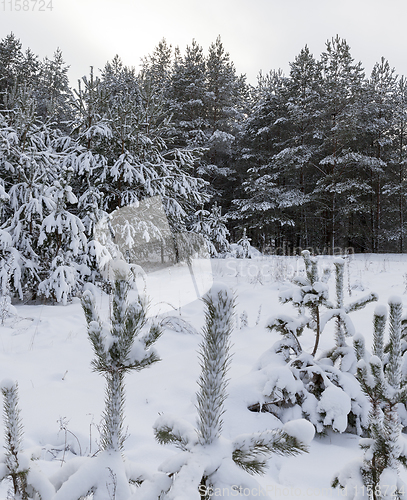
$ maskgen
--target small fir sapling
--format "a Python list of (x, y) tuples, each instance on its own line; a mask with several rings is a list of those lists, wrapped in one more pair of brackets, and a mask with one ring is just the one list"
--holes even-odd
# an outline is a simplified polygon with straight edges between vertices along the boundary
[(242, 435), (231, 441), (222, 436), (224, 405), (227, 395), (227, 372), (231, 361), (230, 348), (230, 338), (232, 331), (234, 300), (231, 292), (226, 288), (215, 285), (203, 299), (206, 307), (203, 339), (200, 348), (201, 375), (198, 380), (197, 407), (198, 417), (196, 430), (192, 425), (163, 414), (154, 425), (156, 439), (162, 444), (174, 444), (182, 451), (162, 465), (161, 470), (168, 474), (171, 479), (170, 486), (163, 490), (161, 498), (171, 500), (201, 500), (208, 499), (212, 493), (224, 488), (234, 493), (233, 487), (258, 487), (257, 483), (249, 474), (260, 474), (265, 471), (268, 459), (271, 454), (294, 455), (308, 450), (304, 440), (310, 442), (314, 435), (314, 428), (309, 422), (301, 421), (295, 422), (283, 429), (277, 429), (249, 435)]
[(362, 498), (365, 490), (373, 500), (398, 499), (405, 498), (406, 486), (399, 476), (399, 463), (407, 468), (407, 440), (401, 433), (400, 418), (398, 412), (398, 404), (407, 396), (407, 387), (401, 371), (401, 326), (402, 304), (400, 298), (392, 296), (389, 300), (389, 342), (385, 354), (384, 339), (387, 312), (384, 307), (378, 306), (375, 311), (373, 323), (373, 348), (371, 357), (366, 351), (364, 339), (360, 334), (354, 338), (354, 345), (358, 363), (356, 376), (370, 403), (369, 425), (367, 429), (367, 436), (361, 439), (359, 444), (364, 453), (363, 458), (348, 465), (339, 473), (334, 476), (331, 486), (346, 489), (352, 494), (354, 499)]
[(37, 467), (35, 463), (25, 454), (22, 448), (23, 428), (20, 415), (18, 396), (18, 387), (16, 382), (9, 380), (3, 380), (0, 385), (0, 389), (3, 395), (4, 402), (3, 406), (4, 412), (5, 434), (5, 453), (0, 462), (0, 481), (7, 479), (11, 480), (13, 486), (10, 492), (12, 500), (25, 500), (32, 499), (51, 500), (55, 493), (53, 486)]
[(89, 458), (85, 464), (79, 463), (73, 465), (68, 462), (53, 479), (57, 489), (55, 500), (75, 500), (91, 491), (95, 500), (108, 498), (107, 491), (112, 485), (108, 486), (108, 470), (112, 470), (115, 478), (116, 500), (127, 500), (131, 494), (130, 483), (141, 481), (142, 474), (139, 467), (125, 462), (122, 455), (125, 437), (123, 428), (124, 412), (124, 375), (131, 371), (139, 371), (160, 360), (152, 346), (161, 335), (161, 329), (153, 324), (143, 336), (139, 335), (147, 323), (145, 309), (140, 297), (136, 302), (128, 303), (128, 296), (131, 286), (129, 266), (123, 261), (113, 261), (111, 265), (115, 274), (115, 280), (113, 286), (112, 309), (110, 324), (102, 323), (97, 310), (93, 294), (89, 290), (83, 294), (82, 304), (88, 327), (88, 336), (95, 354), (92, 364), (94, 370), (104, 376), (106, 383), (105, 409), (101, 429), (101, 441), (102, 453), (95, 458)]

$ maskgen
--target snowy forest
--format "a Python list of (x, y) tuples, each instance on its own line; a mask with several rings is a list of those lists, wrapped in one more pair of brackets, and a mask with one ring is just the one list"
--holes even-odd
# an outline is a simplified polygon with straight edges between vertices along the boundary
[[(68, 77), (69, 66), (60, 50), (42, 60), (12, 33), (0, 41), (0, 357), (4, 431), (0, 461), (0, 496), (9, 500), (204, 500), (215, 498), (339, 498), (379, 500), (407, 500), (407, 316), (402, 313), (407, 301), (405, 162), (407, 158), (407, 81), (382, 57), (369, 76), (353, 58), (348, 43), (337, 36), (326, 42), (326, 50), (316, 59), (306, 46), (290, 65), (289, 76), (278, 70), (259, 75), (256, 87), (237, 71), (219, 36), (206, 51), (195, 40), (182, 52), (163, 39), (136, 69), (125, 66), (118, 55), (71, 86)], [(163, 293), (168, 286), (165, 308), (156, 313), (147, 292)], [(146, 286), (157, 271), (159, 278), (155, 289)], [(180, 300), (188, 278), (187, 300)]]
[(290, 65), (289, 76), (277, 70), (259, 76), (256, 88), (246, 83), (244, 74), (239, 76), (219, 37), (209, 48), (207, 55), (195, 40), (182, 54), (163, 39), (152, 53), (143, 59), (139, 70), (124, 66), (118, 55), (99, 72), (93, 69), (72, 88), (67, 78), (68, 65), (58, 49), (51, 59), (40, 60), (29, 48), (23, 49), (20, 40), (11, 33), (0, 42), (0, 90), (1, 142), (0, 185), (2, 241), (11, 238), (14, 267), (20, 262), (21, 285), (18, 294), (49, 278), (50, 270), (69, 261), (90, 268), (89, 246), (92, 239), (92, 226), (100, 211), (107, 212), (152, 196), (161, 196), (173, 230), (198, 231), (208, 239), (212, 255), (227, 251), (227, 241), (237, 243), (245, 231), (253, 246), (263, 251), (294, 254), (296, 249), (314, 248), (314, 253), (332, 253), (332, 249), (350, 247), (356, 252), (403, 252), (405, 248), (405, 183), (407, 95), (407, 83), (383, 58), (374, 66), (371, 75), (365, 75), (362, 64), (354, 62), (348, 42), (337, 37), (327, 41), (325, 50), (317, 60), (306, 46)]

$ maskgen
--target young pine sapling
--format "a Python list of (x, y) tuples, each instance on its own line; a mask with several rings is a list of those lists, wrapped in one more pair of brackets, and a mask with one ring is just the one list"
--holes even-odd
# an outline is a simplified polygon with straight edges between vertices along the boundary
[(116, 261), (111, 264), (116, 277), (113, 286), (112, 309), (110, 324), (102, 323), (97, 310), (93, 294), (89, 291), (85, 292), (82, 298), (82, 304), (88, 327), (88, 336), (96, 356), (92, 362), (93, 370), (103, 375), (106, 381), (106, 390), (105, 409), (101, 429), (101, 441), (102, 453), (83, 466), (74, 467), (68, 462), (65, 467), (67, 473), (62, 472), (53, 480), (58, 490), (54, 500), (74, 500), (90, 492), (94, 493), (94, 498), (105, 498), (107, 489), (112, 489), (107, 477), (115, 477), (116, 500), (127, 500), (131, 494), (130, 483), (140, 481), (139, 467), (123, 462), (122, 452), (125, 438), (123, 426), (124, 415), (124, 377), (127, 372), (141, 370), (157, 362), (159, 358), (152, 346), (161, 335), (161, 329), (153, 324), (145, 335), (140, 335), (146, 321), (145, 309), (140, 298), (135, 302), (128, 304), (128, 296), (131, 286), (129, 267), (125, 262)]
[(402, 303), (398, 297), (390, 297), (389, 302), (389, 343), (385, 354), (384, 339), (387, 312), (384, 307), (378, 306), (374, 313), (373, 351), (370, 357), (365, 349), (364, 338), (360, 335), (354, 338), (355, 349), (358, 362), (356, 376), (370, 403), (369, 425), (367, 429), (367, 436), (361, 439), (359, 444), (364, 453), (363, 458), (347, 465), (342, 471), (336, 474), (331, 486), (346, 489), (354, 500), (364, 498), (365, 491), (372, 500), (398, 499), (405, 498), (406, 486), (399, 476), (399, 463), (407, 467), (407, 441), (401, 433), (400, 418), (398, 412), (398, 404), (407, 397), (407, 386), (402, 376), (401, 365), (401, 325)]
[[(371, 293), (364, 297), (345, 306), (344, 302), (343, 281), (345, 260), (337, 258), (334, 263), (335, 269), (335, 279), (336, 303), (329, 302), (329, 295), (327, 283), (332, 271), (324, 269), (322, 277), (319, 275), (317, 257), (311, 257), (309, 250), (304, 250), (302, 254), (305, 263), (306, 277), (296, 276), (291, 287), (280, 294), (280, 301), (284, 303), (291, 302), (298, 311), (298, 318), (293, 318), (286, 315), (275, 316), (269, 320), (268, 328), (279, 332), (284, 336), (284, 341), (280, 346), (280, 350), (284, 349), (298, 356), (303, 350), (299, 338), (306, 327), (312, 330), (315, 335), (314, 345), (311, 354), (314, 358), (318, 350), (321, 335), (327, 323), (332, 319), (336, 318), (336, 343), (338, 348), (346, 346), (345, 337), (353, 335), (354, 331), (353, 324), (349, 317), (349, 313), (363, 308), (367, 303), (378, 300), (377, 294)], [(308, 310), (310, 314), (304, 314)]]
[(230, 350), (230, 338), (232, 331), (234, 300), (230, 290), (220, 286), (214, 286), (204, 298), (206, 308), (203, 338), (200, 348), (201, 375), (198, 380), (197, 406), (198, 418), (196, 430), (192, 425), (163, 414), (154, 425), (156, 439), (163, 444), (174, 444), (182, 451), (176, 457), (167, 461), (161, 466), (161, 470), (167, 473), (171, 479), (170, 485), (162, 493), (162, 498), (176, 500), (205, 500), (218, 491), (226, 489), (234, 494), (233, 487), (259, 487), (250, 474), (260, 474), (265, 471), (267, 460), (271, 454), (294, 455), (307, 450), (306, 446), (297, 435), (300, 428), (302, 437), (308, 442), (313, 438), (314, 428), (310, 423), (303, 421), (295, 423), (292, 428), (270, 430), (255, 434), (239, 436), (231, 441), (222, 436), (224, 405), (227, 395), (227, 372), (231, 361)]
[[(292, 302), (299, 312), (297, 318), (285, 315), (276, 316), (269, 321), (268, 328), (282, 334), (283, 338), (272, 346), (271, 350), (259, 360), (258, 369), (266, 371), (267, 377), (262, 396), (262, 402), (249, 406), (252, 411), (270, 411), (284, 422), (293, 418), (306, 417), (315, 425), (317, 432), (322, 433), (329, 428), (339, 432), (350, 431), (361, 434), (368, 421), (368, 404), (364, 395), (356, 381), (345, 372), (355, 373), (356, 367), (356, 358), (352, 348), (346, 344), (346, 336), (352, 336), (355, 330), (348, 314), (364, 307), (367, 303), (377, 300), (377, 295), (372, 293), (347, 305), (344, 304), (344, 260), (339, 258), (334, 260), (335, 274), (335, 302), (329, 302), (327, 282), (331, 272), (325, 269), (321, 278), (318, 272), (318, 260), (305, 250), (302, 254), (305, 263), (306, 277), (295, 277), (293, 286), (280, 295), (281, 302)], [(335, 319), (335, 347), (316, 358), (321, 335), (328, 321)], [(315, 333), (314, 344), (311, 354), (304, 351), (299, 339), (306, 327)]]
[(22, 448), (23, 429), (20, 414), (18, 395), (18, 387), (16, 382), (9, 380), (3, 380), (0, 386), (4, 401), (3, 407), (4, 411), (5, 435), (5, 448), (4, 461), (0, 460), (0, 482), (6, 479), (11, 480), (12, 486), (10, 493), (13, 500), (23, 500), (34, 499), (49, 500), (53, 499), (55, 491), (52, 485), (49, 481), (41, 472), (35, 463), (27, 455)]

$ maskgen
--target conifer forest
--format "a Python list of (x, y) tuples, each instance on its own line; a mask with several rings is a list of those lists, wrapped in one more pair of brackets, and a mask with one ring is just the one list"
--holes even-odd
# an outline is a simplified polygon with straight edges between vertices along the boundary
[(77, 82), (68, 81), (69, 64), (60, 49), (42, 60), (12, 32), (0, 41), (0, 392), (3, 415), (0, 434), (0, 497), (9, 500), (202, 500), (235, 497), (401, 500), (407, 499), (407, 314), (407, 173), (407, 80), (382, 57), (368, 75), (346, 40), (336, 36), (326, 41), (324, 52), (314, 56), (306, 45), (289, 65), (288, 75), (277, 68), (258, 75), (256, 86), (238, 74), (220, 36), (205, 50), (195, 39), (182, 51), (163, 38), (136, 68), (125, 65), (118, 54), (102, 68), (93, 68)]

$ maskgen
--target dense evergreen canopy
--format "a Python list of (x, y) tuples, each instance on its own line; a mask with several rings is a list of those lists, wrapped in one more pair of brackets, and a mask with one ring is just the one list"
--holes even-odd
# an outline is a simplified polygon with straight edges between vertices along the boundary
[[(124, 66), (119, 56), (108, 62), (97, 77), (92, 69), (71, 89), (67, 76), (68, 68), (59, 49), (51, 59), (40, 60), (29, 48), (24, 52), (20, 40), (12, 33), (0, 41), (0, 229), (1, 291), (10, 289), (21, 298), (34, 288), (46, 296), (65, 301), (85, 279), (97, 279), (96, 262), (99, 254), (93, 241), (93, 227), (105, 213), (152, 196), (160, 196), (173, 232), (197, 231), (212, 226), (205, 234), (212, 255), (225, 251), (226, 220), (231, 241), (239, 240), (245, 230), (253, 245), (263, 250), (280, 247), (291, 254), (298, 247), (330, 252), (336, 247), (351, 247), (356, 251), (405, 251), (405, 185), (407, 94), (405, 77), (399, 77), (383, 57), (374, 67), (370, 76), (366, 76), (361, 63), (354, 62), (348, 42), (336, 36), (317, 60), (306, 45), (291, 64), (287, 77), (279, 70), (259, 75), (256, 87), (247, 84), (244, 75), (239, 76), (219, 36), (206, 53), (194, 39), (183, 54), (164, 40), (143, 60), (139, 71)], [(218, 223), (212, 221), (215, 206)]]

